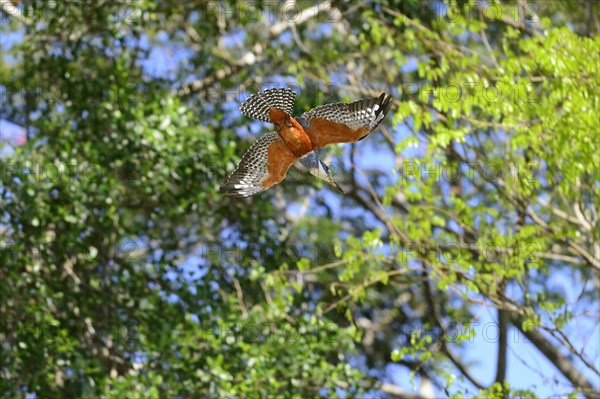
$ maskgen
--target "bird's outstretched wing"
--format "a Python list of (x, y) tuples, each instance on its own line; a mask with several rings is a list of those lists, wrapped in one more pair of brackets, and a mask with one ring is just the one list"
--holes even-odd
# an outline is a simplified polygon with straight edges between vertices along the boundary
[(319, 106), (305, 113), (296, 119), (304, 129), (310, 138), (315, 150), (333, 143), (344, 143), (355, 142), (363, 139), (373, 130), (377, 127), (391, 109), (392, 98), (382, 93), (378, 98), (364, 99), (349, 103), (338, 103)]
[(271, 132), (261, 137), (255, 142), (251, 146), (243, 156), (237, 168), (220, 188), (221, 192), (226, 195), (240, 197), (246, 197), (251, 196), (266, 190), (282, 181), (285, 177), (290, 166), (296, 162), (298, 157), (293, 154), (276, 132)]
[(293, 90), (286, 88), (273, 88), (255, 94), (251, 96), (240, 105), (240, 110), (245, 116), (265, 122), (271, 122), (269, 115), (269, 108), (277, 108), (291, 115), (296, 96), (296, 94)]

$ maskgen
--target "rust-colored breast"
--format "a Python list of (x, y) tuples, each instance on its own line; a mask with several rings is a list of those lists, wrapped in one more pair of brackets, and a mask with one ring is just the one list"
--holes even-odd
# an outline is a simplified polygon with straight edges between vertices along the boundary
[(294, 119), (290, 117), (289, 121), (291, 122), (292, 126), (290, 127), (283, 124), (278, 133), (293, 154), (299, 158), (313, 150), (313, 144), (311, 140), (300, 124)]

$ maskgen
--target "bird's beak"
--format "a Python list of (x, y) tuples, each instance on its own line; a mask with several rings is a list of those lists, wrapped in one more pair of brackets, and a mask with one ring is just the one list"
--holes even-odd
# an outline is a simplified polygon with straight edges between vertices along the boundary
[(341, 187), (331, 176), (328, 176), (328, 178), (326, 180), (330, 185), (334, 187), (340, 192), (343, 194), (345, 194), (344, 190)]

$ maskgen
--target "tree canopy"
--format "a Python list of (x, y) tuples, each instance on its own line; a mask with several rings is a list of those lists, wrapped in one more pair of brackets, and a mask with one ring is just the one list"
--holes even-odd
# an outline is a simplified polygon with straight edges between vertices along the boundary
[[(600, 15), (597, 2), (577, 1), (286, 1), (99, 1), (91, 2), (2, 1), (0, 87), (2, 94), (0, 265), (0, 395), (6, 398), (368, 397), (413, 398), (454, 397), (598, 397), (600, 378), (598, 291), (600, 287), (599, 201)], [(331, 146), (319, 152), (347, 193), (342, 194), (308, 175), (292, 170), (278, 187), (248, 199), (224, 198), (217, 190), (253, 140), (273, 127), (244, 118), (237, 107), (249, 94), (271, 87), (290, 87), (298, 92), (294, 115), (319, 105), (392, 94), (393, 110), (376, 131), (357, 144)]]

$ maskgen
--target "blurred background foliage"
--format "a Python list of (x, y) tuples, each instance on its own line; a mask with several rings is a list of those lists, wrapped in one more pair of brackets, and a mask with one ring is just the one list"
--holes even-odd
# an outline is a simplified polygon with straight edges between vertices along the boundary
[[(594, 1), (303, 1), (260, 1), (2, 2), (1, 119), (21, 128), (22, 137), (10, 137), (4, 124), (2, 146), (0, 309), (0, 392), (3, 397), (69, 398), (250, 397), (546, 397), (551, 394), (596, 397), (599, 388), (598, 299), (600, 260), (598, 208), (599, 9)], [(223, 198), (217, 188), (253, 140), (270, 127), (243, 118), (236, 109), (246, 96), (260, 89), (288, 86), (297, 90), (296, 115), (320, 104), (392, 93), (394, 109), (378, 130), (359, 144), (335, 146), (322, 152), (348, 194), (342, 195), (295, 170), (276, 188), (246, 200)], [(473, 342), (483, 331), (468, 327), (486, 317), (495, 324), (495, 338), (483, 353)], [(513, 361), (528, 345), (544, 363)], [(542, 382), (527, 384), (521, 378), (529, 372)]]

